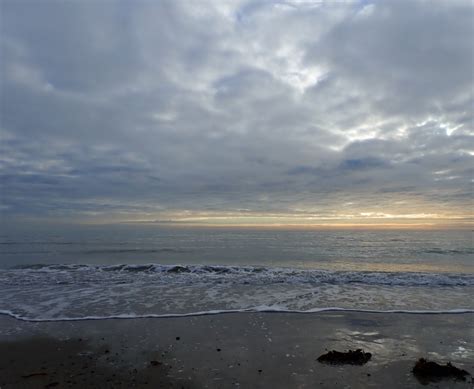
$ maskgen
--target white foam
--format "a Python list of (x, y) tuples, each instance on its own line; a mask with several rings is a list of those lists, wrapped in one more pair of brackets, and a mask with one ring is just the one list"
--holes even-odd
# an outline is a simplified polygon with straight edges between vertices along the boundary
[(351, 272), (281, 268), (267, 268), (247, 266), (169, 265), (146, 264), (142, 265), (47, 265), (16, 269), (0, 270), (0, 312), (25, 320), (40, 321), (85, 320), (117, 318), (173, 317), (232, 312), (277, 312), (310, 313), (326, 310), (342, 310), (366, 312), (407, 313), (465, 313), (474, 310), (474, 301), (466, 296), (474, 295), (474, 275), (415, 273)]
[(317, 308), (306, 310), (291, 310), (279, 308), (275, 308), (263, 306), (264, 307), (258, 307), (243, 309), (217, 310), (200, 311), (185, 313), (152, 314), (140, 315), (126, 314), (103, 316), (68, 317), (46, 318), (31, 318), (22, 316), (6, 310), (0, 310), (0, 315), (8, 316), (21, 321), (34, 322), (56, 322), (79, 321), (123, 319), (137, 319), (168, 318), (193, 317), (202, 316), (224, 314), (247, 313), (277, 313), (300, 314), (314, 314), (324, 312), (348, 312), (381, 314), (412, 314), (427, 315), (450, 314), (469, 314), (474, 313), (473, 309), (432, 310), (385, 310), (363, 309), (355, 309), (335, 307)]

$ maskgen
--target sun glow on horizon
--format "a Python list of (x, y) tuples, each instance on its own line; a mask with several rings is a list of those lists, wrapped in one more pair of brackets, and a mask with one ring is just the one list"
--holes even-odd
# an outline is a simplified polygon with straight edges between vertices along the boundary
[(335, 228), (418, 228), (424, 229), (441, 228), (453, 228), (468, 229), (474, 227), (474, 220), (473, 215), (452, 214), (426, 212), (410, 213), (383, 212), (377, 211), (356, 212), (311, 214), (299, 212), (295, 213), (274, 213), (240, 212), (199, 212), (186, 210), (184, 211), (172, 212), (153, 217), (153, 215), (141, 215), (142, 217), (130, 217), (117, 220), (121, 223), (140, 224), (150, 224), (195, 227), (237, 227), (260, 228), (288, 228), (292, 229)]

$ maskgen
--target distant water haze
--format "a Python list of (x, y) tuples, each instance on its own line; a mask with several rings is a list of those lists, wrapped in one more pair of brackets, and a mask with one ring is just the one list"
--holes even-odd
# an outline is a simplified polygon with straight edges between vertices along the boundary
[(473, 253), (473, 233), (467, 230), (325, 230), (230, 228), (169, 228), (151, 225), (122, 225), (103, 226), (65, 226), (41, 229), (36, 226), (29, 229), (21, 228), (2, 232), (0, 246), (0, 267), (42, 264), (141, 264), (145, 263), (277, 266), (313, 269), (348, 270), (454, 272), (466, 273), (474, 272)]

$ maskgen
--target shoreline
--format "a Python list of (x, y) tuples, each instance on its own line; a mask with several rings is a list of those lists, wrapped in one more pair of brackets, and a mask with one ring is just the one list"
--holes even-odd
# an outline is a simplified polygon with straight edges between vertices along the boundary
[(342, 312), (368, 314), (384, 314), (429, 315), (453, 315), (474, 314), (474, 309), (463, 308), (448, 310), (403, 310), (399, 309), (389, 310), (363, 309), (353, 308), (326, 307), (328, 308), (318, 308), (307, 310), (298, 310), (265, 308), (259, 309), (252, 308), (202, 311), (183, 313), (144, 314), (122, 314), (106, 316), (63, 317), (55, 318), (31, 318), (23, 317), (10, 311), (0, 311), (0, 316), (8, 317), (22, 322), (41, 323), (68, 322), (92, 321), (111, 320), (129, 320), (152, 319), (165, 319), (195, 317), (206, 316), (234, 314), (269, 314), (308, 315), (322, 313)]
[[(465, 382), (445, 380), (425, 386), (414, 377), (411, 370), (418, 359), (423, 357), (442, 363), (450, 362), (474, 374), (474, 314), (424, 314), (327, 311), (315, 313), (244, 312), (182, 317), (159, 318), (84, 320), (53, 322), (26, 322), (2, 315), (0, 319), (0, 388), (69, 387), (124, 387), (217, 388), (237, 387), (246, 388), (378, 388), (468, 388), (473, 384), (470, 377)], [(360, 348), (374, 356), (365, 366), (329, 366), (316, 362), (318, 356), (333, 348), (340, 351)]]

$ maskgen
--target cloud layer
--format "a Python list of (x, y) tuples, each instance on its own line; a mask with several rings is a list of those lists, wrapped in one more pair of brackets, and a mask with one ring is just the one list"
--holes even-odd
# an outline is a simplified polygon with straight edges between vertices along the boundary
[(2, 55), (0, 175), (2, 215), (9, 218), (91, 219), (100, 220), (179, 220), (223, 218), (239, 220), (253, 220), (276, 217), (290, 220), (397, 219), (418, 218), (467, 220), (472, 216), (473, 140), (473, 6), (471, 1), (430, 2), (426, 1), (329, 2), (317, 1), (255, 1), (65, 2), (59, 1), (23, 2), (5, 0), (1, 4), (1, 51)]

